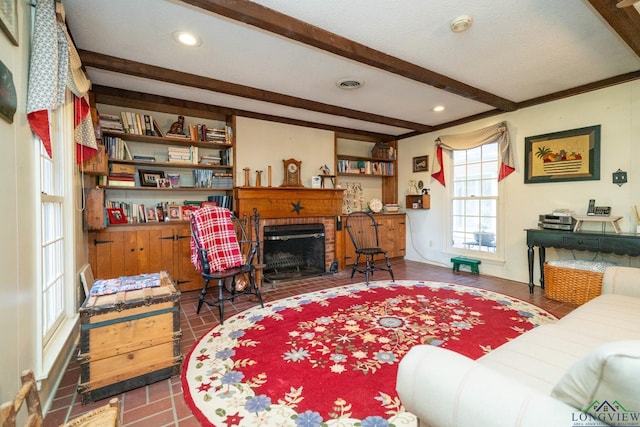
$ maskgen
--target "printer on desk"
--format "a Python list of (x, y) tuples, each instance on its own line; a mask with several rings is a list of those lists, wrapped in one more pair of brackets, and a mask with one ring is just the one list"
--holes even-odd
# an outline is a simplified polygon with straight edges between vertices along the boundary
[(544, 229), (565, 230), (570, 231), (575, 227), (576, 221), (571, 214), (557, 213), (550, 214), (543, 214), (539, 215), (539, 219), (538, 226)]

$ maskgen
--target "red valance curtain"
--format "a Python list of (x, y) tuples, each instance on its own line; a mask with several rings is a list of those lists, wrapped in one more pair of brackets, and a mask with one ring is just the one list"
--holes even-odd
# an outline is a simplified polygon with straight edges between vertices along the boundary
[(462, 134), (440, 136), (436, 141), (432, 177), (445, 186), (445, 175), (443, 163), (443, 150), (466, 150), (480, 146), (489, 143), (498, 142), (500, 157), (500, 167), (498, 181), (501, 181), (515, 170), (515, 164), (512, 151), (510, 145), (510, 138), (506, 122), (500, 122), (500, 123), (474, 131)]
[(33, 132), (40, 137), (49, 156), (52, 157), (49, 113), (63, 105), (65, 100), (65, 92), (67, 88), (73, 93), (75, 114), (74, 121), (74, 138), (76, 145), (76, 162), (81, 162), (97, 154), (97, 144), (91, 118), (88, 97), (90, 83), (82, 69), (80, 58), (67, 30), (62, 2), (54, 0), (36, 0), (35, 11), (27, 102), (27, 117)]

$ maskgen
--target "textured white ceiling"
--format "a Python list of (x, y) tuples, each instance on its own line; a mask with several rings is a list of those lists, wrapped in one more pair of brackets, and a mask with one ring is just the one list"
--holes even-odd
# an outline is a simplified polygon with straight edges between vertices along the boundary
[[(303, 0), (255, 0), (260, 4), (375, 49), (515, 102), (523, 101), (640, 69), (640, 59), (593, 9), (586, 0)], [(178, 1), (154, 0), (64, 0), (68, 25), (78, 48), (342, 107), (429, 125), (437, 125), (495, 109), (490, 106), (272, 34), (258, 28), (210, 13)], [(89, 68), (89, 77), (96, 84), (320, 123), (395, 135), (403, 134), (410, 130), (232, 96)], [(173, 41), (172, 32), (186, 30), (197, 33), (204, 41), (199, 48), (184, 48)], [(463, 13), (473, 16), (473, 25), (466, 33), (452, 33), (449, 28), (450, 21)], [(346, 92), (336, 87), (335, 82), (344, 77), (357, 77), (365, 82), (361, 89)], [(433, 113), (430, 108), (439, 104), (447, 106), (443, 113)]]

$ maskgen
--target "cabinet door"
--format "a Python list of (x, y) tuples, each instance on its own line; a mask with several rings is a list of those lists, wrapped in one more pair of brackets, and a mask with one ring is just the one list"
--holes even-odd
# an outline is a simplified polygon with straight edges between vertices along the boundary
[(195, 268), (191, 261), (191, 255), (190, 240), (191, 236), (190, 229), (188, 224), (175, 226), (176, 243), (175, 241), (175, 255), (176, 273), (173, 280), (179, 285), (180, 291), (198, 290), (203, 288), (203, 279), (201, 275)]
[(144, 273), (151, 273), (165, 270), (173, 277), (175, 271), (174, 260), (174, 231), (172, 227), (161, 226), (146, 230), (140, 230), (136, 232), (137, 252), (137, 274)]
[(404, 215), (391, 215), (377, 218), (379, 225), (379, 242), (381, 247), (386, 250), (389, 258), (402, 257), (406, 254), (405, 242), (406, 238), (405, 217)]
[(125, 233), (121, 232), (103, 231), (88, 233), (89, 247), (89, 262), (91, 266), (93, 274), (96, 279), (105, 279), (119, 277), (125, 275), (125, 240), (124, 242)]

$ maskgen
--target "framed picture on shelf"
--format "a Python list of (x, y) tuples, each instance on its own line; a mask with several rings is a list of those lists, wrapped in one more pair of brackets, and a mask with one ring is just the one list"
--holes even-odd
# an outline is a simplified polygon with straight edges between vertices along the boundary
[(156, 184), (158, 188), (172, 188), (172, 184), (169, 178), (159, 178), (156, 180)]
[(196, 206), (182, 206), (182, 211), (181, 209), (182, 216), (182, 220), (186, 221), (190, 221), (192, 213), (196, 210), (200, 208)]
[(139, 169), (138, 171), (140, 179), (140, 185), (143, 187), (158, 187), (158, 181), (161, 179), (165, 179), (165, 175), (163, 171), (151, 170), (147, 170)]
[(428, 165), (429, 157), (430, 156), (427, 155), (423, 156), (413, 157), (413, 163), (412, 161), (413, 168), (413, 172), (424, 172), (428, 171)]
[(107, 211), (110, 225), (111, 224), (124, 224), (128, 223), (128, 220), (122, 208), (107, 208)]
[(158, 222), (158, 216), (157, 211), (155, 207), (150, 207), (146, 208), (146, 221), (149, 222)]
[(168, 206), (168, 217), (170, 221), (182, 220), (182, 212), (181, 214), (182, 207), (181, 205), (173, 204), (172, 204)]

